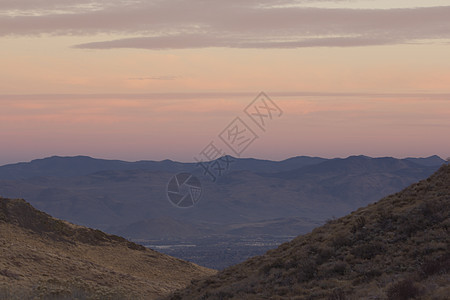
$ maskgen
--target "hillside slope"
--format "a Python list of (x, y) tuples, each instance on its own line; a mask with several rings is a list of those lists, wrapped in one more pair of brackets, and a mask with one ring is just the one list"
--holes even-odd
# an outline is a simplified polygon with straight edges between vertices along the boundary
[(172, 295), (169, 299), (346, 299), (448, 299), (450, 290), (450, 165), (444, 165), (431, 177), (346, 216), (330, 222), (271, 251), (262, 256), (252, 258), (238, 265), (228, 268), (214, 276), (195, 282), (187, 288)]
[(188, 284), (191, 279), (213, 274), (215, 271), (164, 255), (128, 241), (120, 237), (106, 234), (101, 231), (71, 224), (54, 218), (35, 209), (25, 201), (0, 198), (0, 299), (22, 299), (47, 297), (93, 299), (150, 299), (159, 297)]

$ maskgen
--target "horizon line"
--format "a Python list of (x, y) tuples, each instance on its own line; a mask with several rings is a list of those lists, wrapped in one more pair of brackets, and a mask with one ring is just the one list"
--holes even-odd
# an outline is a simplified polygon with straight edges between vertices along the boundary
[[(301, 155), (294, 156), (279, 160), (273, 160), (264, 158), (248, 157), (237, 157), (230, 155), (225, 155), (221, 157), (229, 156), (235, 159), (248, 159), (268, 161), (275, 162), (282, 162), (290, 159), (303, 157), (308, 158), (316, 158), (328, 160), (339, 159), (346, 159), (354, 157), (364, 157), (372, 159), (391, 158), (400, 160), (409, 159), (424, 159), (436, 157), (444, 161), (445, 159), (436, 154), (424, 157), (419, 157), (409, 156), (400, 158), (392, 156), (384, 156), (374, 157), (362, 154), (356, 154), (343, 157), (331, 157), (329, 158), (317, 156)], [(177, 163), (190, 164), (195, 164), (195, 161), (181, 161), (169, 159), (158, 160), (144, 159), (132, 161), (128, 160), (116, 159), (112, 159), (95, 157), (88, 155), (83, 155), (53, 155), (40, 158), (31, 159), (30, 161), (22, 161), (4, 164), (5, 165), (0, 165), (0, 167), (17, 164), (26, 163), (30, 163), (34, 161), (41, 160), (53, 158), (75, 158), (79, 157), (88, 158), (96, 160), (117, 161), (132, 163), (141, 162), (159, 162), (168, 161)]]
[[(166, 92), (144, 93), (82, 93), (78, 94), (74, 93), (57, 93), (51, 94), (45, 93), (41, 94), (37, 93), (29, 94), (0, 94), (0, 100), (28, 100), (33, 99), (37, 100), (84, 99), (88, 98), (93, 99), (106, 99), (104, 98), (121, 99), (126, 98), (138, 100), (173, 99), (215, 98), (224, 97), (230, 98), (235, 97), (256, 97), (261, 91), (255, 92)], [(341, 92), (293, 91), (287, 92), (264, 92), (271, 97), (294, 97), (298, 96), (309, 97), (374, 97), (381, 98), (390, 97), (411, 98), (430, 97), (434, 99), (447, 98), (450, 100), (450, 92), (446, 93), (416, 92), (418, 93), (400, 93), (388, 92), (384, 93), (366, 92)]]

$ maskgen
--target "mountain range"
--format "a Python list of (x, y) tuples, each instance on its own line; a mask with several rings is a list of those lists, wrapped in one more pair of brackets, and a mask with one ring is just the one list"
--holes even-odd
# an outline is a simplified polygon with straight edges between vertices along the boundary
[[(0, 195), (10, 198), (24, 198), (38, 209), (64, 220), (127, 237), (145, 244), (155, 245), (156, 240), (170, 240), (183, 244), (190, 240), (212, 237), (222, 237), (216, 249), (206, 253), (188, 253), (183, 249), (178, 253), (169, 254), (214, 268), (222, 268), (243, 260), (251, 255), (263, 253), (267, 248), (263, 247), (257, 253), (254, 246), (248, 247), (229, 261), (220, 257), (221, 244), (228, 243), (231, 247), (236, 239), (264, 238), (267, 245), (284, 236), (284, 241), (299, 234), (307, 233), (327, 220), (342, 216), (429, 176), (445, 162), (438, 157), (397, 159), (388, 157), (374, 158), (364, 156), (330, 159), (300, 156), (281, 161), (233, 158), (228, 171), (215, 182), (211, 181), (196, 164), (175, 162), (167, 160), (158, 162), (150, 161), (129, 162), (97, 159), (84, 156), (71, 157), (54, 157), (0, 167)], [(198, 177), (202, 185), (202, 197), (194, 207), (183, 209), (174, 207), (167, 199), (166, 187), (170, 179), (179, 172), (189, 172)], [(206, 255), (209, 262), (216, 259), (213, 264), (202, 264)], [(201, 244), (209, 243), (209, 240), (203, 240)]]
[[(435, 156), (424, 159), (373, 158), (362, 156), (354, 156), (344, 159), (327, 159), (311, 157), (297, 157), (279, 162), (251, 159), (234, 159), (231, 170), (214, 183), (202, 175), (201, 170), (193, 164), (168, 161), (155, 162), (151, 161), (131, 162), (95, 159), (88, 157), (55, 157), (0, 167), (0, 195), (12, 198), (25, 198), (37, 208), (60, 218), (91, 227), (102, 229), (130, 226), (134, 223), (168, 217), (180, 222), (206, 222), (222, 224), (243, 223), (290, 217), (312, 219), (316, 221), (323, 221), (333, 216), (340, 216), (428, 176), (445, 161)], [(176, 172), (192, 172), (201, 179), (203, 187), (203, 197), (196, 207), (189, 209), (176, 209), (167, 201), (166, 189), (167, 183)]]
[[(156, 161), (144, 161), (130, 162), (118, 160), (112, 160), (98, 159), (87, 156), (77, 156), (69, 157), (54, 156), (46, 158), (33, 160), (30, 162), (24, 162), (11, 164), (0, 166), (0, 179), (8, 180), (27, 179), (35, 177), (70, 177), (87, 175), (101, 171), (114, 170), (138, 170), (161, 171), (174, 173), (177, 172), (192, 172), (196, 167), (196, 163), (183, 163), (170, 160)], [(327, 161), (339, 161), (339, 158), (333, 159), (329, 159), (317, 157), (298, 156), (280, 161), (274, 161), (249, 158), (240, 158), (230, 157), (232, 164), (232, 170), (236, 171), (245, 170), (256, 172), (270, 173), (286, 171), (298, 169), (310, 165), (315, 165)], [(401, 160), (409, 161), (424, 166), (441, 166), (445, 161), (438, 156), (434, 155), (426, 158), (406, 158)]]

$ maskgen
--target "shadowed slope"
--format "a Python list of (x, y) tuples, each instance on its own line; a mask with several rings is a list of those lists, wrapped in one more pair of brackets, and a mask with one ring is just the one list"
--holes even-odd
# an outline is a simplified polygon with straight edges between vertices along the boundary
[(306, 235), (301, 236), (261, 256), (252, 258), (241, 264), (229, 268), (209, 278), (195, 282), (187, 288), (172, 295), (170, 299), (407, 299), (421, 296), (425, 299), (446, 299), (450, 292), (450, 166), (444, 165), (432, 176), (397, 193), (339, 219), (330, 222)]

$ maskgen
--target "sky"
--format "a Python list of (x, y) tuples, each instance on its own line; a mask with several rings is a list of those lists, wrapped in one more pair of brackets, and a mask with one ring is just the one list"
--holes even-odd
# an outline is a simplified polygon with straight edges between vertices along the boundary
[[(300, 155), (328, 157), (345, 157), (353, 155), (408, 157), (423, 157), (436, 154), (444, 158), (450, 155), (450, 0), (297, 0), (256, 1), (182, 0), (165, 1), (157, 0), (0, 0), (0, 165), (57, 155), (65, 156), (84, 155), (108, 159), (194, 161), (211, 143), (224, 154), (279, 160)], [(236, 119), (256, 138), (238, 150), (220, 133), (230, 133)], [(258, 116), (249, 112), (248, 107), (262, 110)], [(258, 98), (261, 91), (270, 98)], [(262, 129), (258, 124), (258, 120), (266, 121)], [(270, 112), (267, 105), (278, 108)]]

